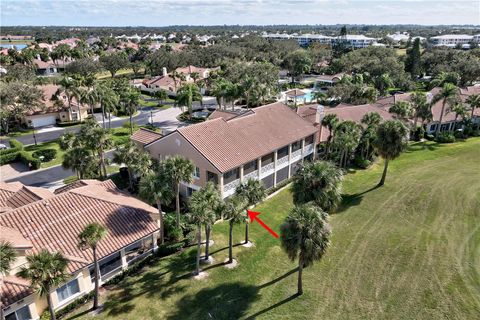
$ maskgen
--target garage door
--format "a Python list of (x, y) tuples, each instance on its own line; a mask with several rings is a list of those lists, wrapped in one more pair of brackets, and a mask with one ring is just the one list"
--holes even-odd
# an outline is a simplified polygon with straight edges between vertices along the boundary
[(32, 126), (36, 127), (34, 128), (51, 125), (56, 123), (56, 117), (54, 116), (44, 116), (46, 117), (36, 118), (32, 119)]

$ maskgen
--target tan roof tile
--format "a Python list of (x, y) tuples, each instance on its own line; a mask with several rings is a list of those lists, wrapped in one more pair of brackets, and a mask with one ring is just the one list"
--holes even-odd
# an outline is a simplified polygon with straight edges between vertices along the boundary
[(134, 133), (131, 137), (131, 139), (140, 143), (144, 145), (151, 143), (156, 140), (162, 137), (162, 134), (159, 133), (154, 131), (143, 128), (140, 128), (139, 130)]
[(3, 282), (0, 288), (0, 307), (4, 308), (12, 304), (17, 301), (22, 299), (33, 293), (33, 291), (30, 286), (29, 282), (25, 280), (15, 276), (6, 276), (3, 278)]

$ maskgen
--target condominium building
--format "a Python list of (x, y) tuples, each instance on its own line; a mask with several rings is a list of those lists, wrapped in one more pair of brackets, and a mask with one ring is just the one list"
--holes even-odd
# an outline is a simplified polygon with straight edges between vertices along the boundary
[(100, 273), (99, 283), (103, 283), (125, 269), (132, 263), (151, 253), (156, 248), (159, 229), (159, 214), (157, 209), (117, 189), (113, 181), (81, 180), (56, 190), (53, 194), (47, 189), (25, 186), (19, 182), (7, 183), (0, 183), (0, 241), (8, 241), (17, 255), (7, 274), (2, 275), (0, 290), (0, 307), (6, 320), (38, 319), (47, 307), (47, 300), (45, 296), (38, 296), (30, 282), (17, 276), (18, 271), (28, 266), (27, 256), (45, 249), (51, 252), (61, 252), (68, 262), (67, 270), (69, 274), (68, 280), (52, 290), (49, 294), (54, 310), (59, 310), (94, 289), (95, 276), (92, 250), (78, 248), (78, 235), (87, 224), (97, 222), (103, 225), (107, 230), (107, 235), (100, 242), (97, 249)]
[(480, 35), (474, 35), (459, 34), (457, 35), (443, 35), (432, 37), (429, 39), (431, 43), (435, 46), (455, 47), (459, 45), (464, 46), (467, 48), (471, 42), (479, 42), (480, 38)]
[(347, 46), (354, 48), (363, 48), (377, 43), (377, 39), (364, 36), (365, 35), (347, 35), (343, 37), (332, 37), (323, 35), (315, 34), (304, 34), (300, 35), (294, 34), (291, 35), (287, 34), (266, 34), (261, 36), (268, 39), (279, 40), (284, 40), (293, 39), (297, 41), (300, 46), (307, 46), (313, 43), (327, 44), (331, 44), (341, 42), (341, 41), (345, 42)]
[(240, 183), (248, 179), (256, 179), (262, 181), (266, 188), (270, 188), (287, 179), (293, 175), (303, 161), (314, 159), (318, 128), (302, 118), (292, 109), (283, 103), (278, 102), (250, 110), (242, 114), (216, 110), (206, 122), (179, 128), (173, 132), (144, 145), (144, 149), (150, 153), (152, 157), (162, 160), (174, 155), (180, 155), (191, 160), (196, 166), (193, 182), (189, 183), (182, 183), (181, 192), (184, 196), (189, 196), (194, 191), (202, 187), (210, 180), (218, 185), (223, 198), (231, 196)]

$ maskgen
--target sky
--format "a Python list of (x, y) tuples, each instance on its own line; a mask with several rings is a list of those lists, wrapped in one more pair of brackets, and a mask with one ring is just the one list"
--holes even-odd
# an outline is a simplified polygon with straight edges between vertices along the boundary
[(316, 24), (421, 24), (425, 25), (454, 24), (469, 24), (480, 25), (480, 0), (305, 0), (102, 0), (0, 0), (0, 26), (28, 25), (41, 26), (150, 26), (185, 25), (229, 25)]

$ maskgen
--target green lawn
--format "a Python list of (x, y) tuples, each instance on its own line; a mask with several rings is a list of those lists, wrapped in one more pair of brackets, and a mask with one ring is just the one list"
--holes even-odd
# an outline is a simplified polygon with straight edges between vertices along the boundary
[[(103, 295), (104, 311), (96, 319), (339, 319), (478, 319), (480, 312), (480, 173), (478, 162), (480, 155), (480, 138), (443, 146), (429, 142), (425, 145), (415, 143), (407, 153), (391, 163), (385, 187), (375, 188), (381, 174), (382, 164), (365, 171), (352, 171), (345, 179), (343, 205), (330, 217), (333, 230), (332, 244), (322, 261), (304, 270), (304, 295), (296, 298), (296, 263), (289, 262), (278, 241), (256, 223), (251, 226), (251, 238), (255, 244), (254, 248), (234, 247), (234, 254), (240, 265), (231, 271), (221, 264), (227, 256), (227, 223), (216, 223), (213, 232), (214, 245), (211, 250), (216, 261), (214, 265), (206, 267), (209, 276), (203, 280), (192, 280), (195, 252), (193, 248), (181, 254), (166, 258), (136, 276), (129, 277)], [(290, 190), (284, 190), (258, 207), (262, 220), (278, 232), (279, 226), (292, 207)], [(234, 228), (235, 243), (239, 243), (243, 236), (244, 225)], [(74, 318), (90, 319), (90, 315), (83, 313)]]
[(52, 140), (52, 141), (41, 143), (34, 145), (35, 144), (25, 146), (24, 150), (33, 153), (34, 151), (48, 149), (53, 149), (57, 150), (56, 158), (52, 160), (41, 164), (41, 168), (45, 168), (61, 164), (63, 160), (63, 158), (65, 151), (61, 149), (59, 144), (57, 140)]

